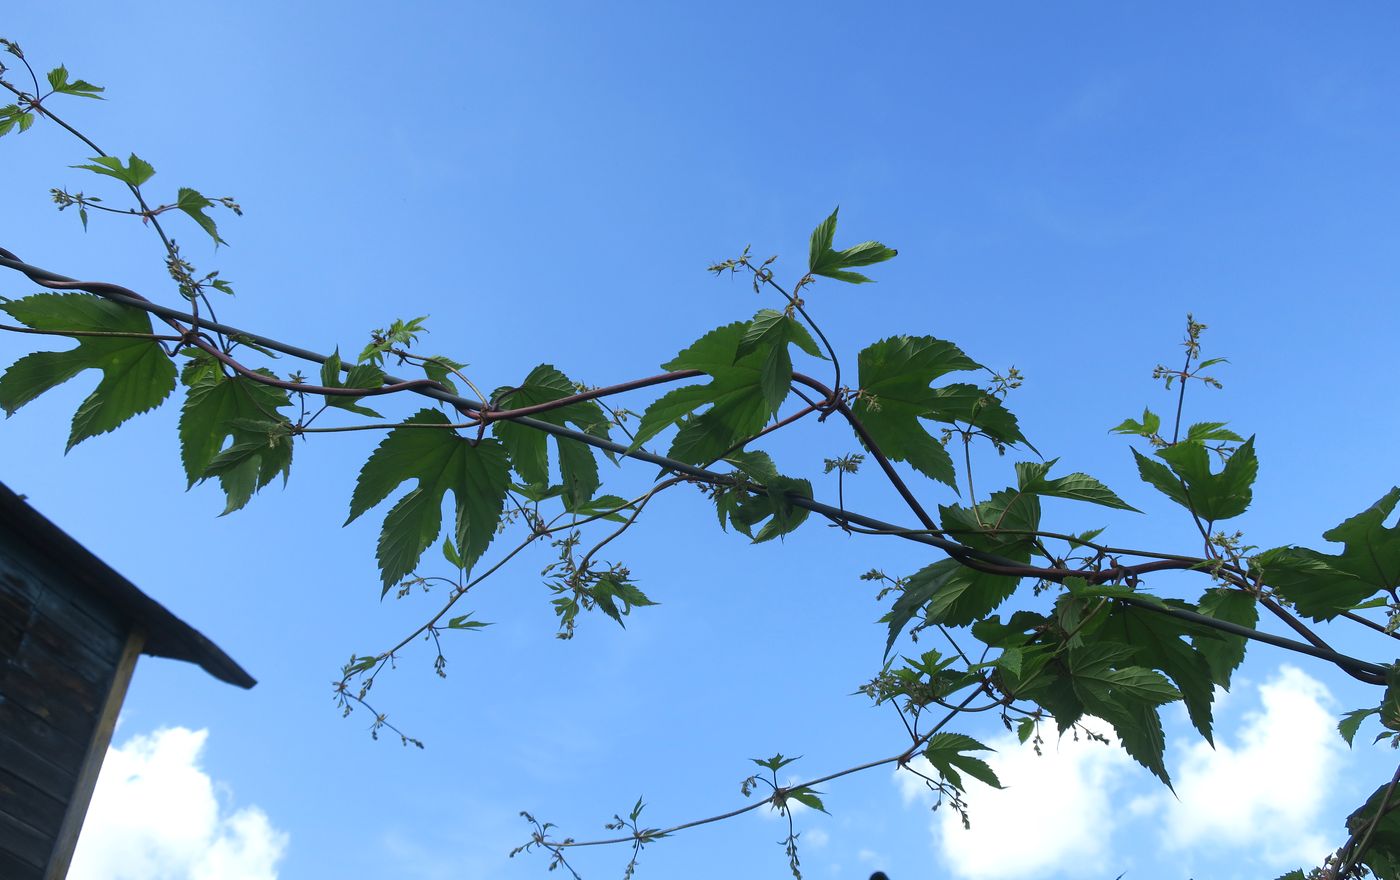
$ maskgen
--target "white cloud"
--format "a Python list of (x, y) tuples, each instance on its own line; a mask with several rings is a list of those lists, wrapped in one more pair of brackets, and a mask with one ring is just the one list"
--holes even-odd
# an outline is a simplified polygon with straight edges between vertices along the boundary
[(1230, 742), (1218, 735), (1216, 750), (1201, 741), (1188, 746), (1179, 771), (1175, 775), (1178, 800), (1165, 795), (1160, 801), (1166, 817), (1162, 843), (1165, 849), (1198, 852), (1205, 848), (1227, 848), (1234, 853), (1249, 852), (1271, 864), (1316, 863), (1331, 850), (1328, 837), (1321, 832), (1319, 819), (1325, 797), (1331, 791), (1344, 752), (1330, 707), (1332, 699), (1324, 685), (1292, 666), (1282, 666), (1276, 676), (1259, 687), (1262, 709), (1248, 713)]
[(157, 730), (148, 736), (136, 736), (107, 752), (68, 877), (74, 880), (276, 880), (276, 866), (287, 846), (288, 835), (274, 828), (265, 813), (254, 805), (230, 811), (216, 799), (214, 781), (200, 768), (199, 759), (209, 732), (176, 727)]
[[(1039, 757), (1029, 744), (1023, 746), (1011, 735), (1001, 735), (987, 742), (997, 752), (982, 753), (1006, 789), (997, 791), (965, 776), (971, 829), (964, 829), (960, 816), (945, 803), (931, 819), (935, 845), (949, 870), (960, 877), (993, 880), (1054, 872), (1101, 875), (1107, 870), (1107, 841), (1117, 821), (1115, 791), (1132, 762), (1115, 743), (1108, 746), (1081, 738), (1048, 739)], [(932, 802), (922, 780), (908, 772), (896, 774), (906, 801)], [(936, 777), (936, 772), (922, 759), (914, 763), (920, 771)], [(1047, 809), (1046, 792), (1053, 792), (1054, 809)], [(1108, 725), (1089, 721), (1093, 730), (1108, 730)]]

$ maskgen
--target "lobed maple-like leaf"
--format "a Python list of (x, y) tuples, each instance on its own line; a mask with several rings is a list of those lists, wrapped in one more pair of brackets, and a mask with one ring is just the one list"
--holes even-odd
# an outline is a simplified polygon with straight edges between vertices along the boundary
[(1263, 582), (1294, 604), (1299, 613), (1314, 620), (1330, 620), (1378, 592), (1400, 588), (1400, 525), (1388, 528), (1384, 524), (1400, 502), (1400, 487), (1394, 487), (1370, 507), (1324, 533), (1324, 540), (1343, 543), (1344, 552), (1332, 555), (1305, 548), (1290, 546), (1276, 548), (1254, 556), (1252, 562), (1262, 573)]
[[(492, 430), (509, 451), (513, 467), (527, 485), (549, 486), (550, 474), (546, 434), (536, 429), (504, 420), (493, 423)], [(563, 489), (562, 496), (567, 509), (577, 510), (586, 505), (600, 486), (598, 467), (592, 448), (578, 440), (556, 437), (555, 443)], [(494, 402), (502, 409), (515, 409), (558, 400), (578, 392), (575, 383), (551, 365), (539, 365), (529, 374), (521, 385), (497, 390), (493, 395)], [(604, 439), (609, 439), (609, 422), (602, 409), (595, 401), (584, 401), (536, 414), (533, 418), (561, 426), (571, 424), (585, 433)]]
[(839, 207), (831, 215), (814, 229), (810, 239), (809, 272), (814, 275), (824, 276), (850, 283), (870, 283), (871, 279), (862, 274), (846, 270), (886, 261), (897, 255), (897, 251), (876, 241), (867, 241), (839, 251), (833, 249), (833, 244)]
[(698, 370), (712, 377), (709, 383), (675, 389), (653, 402), (643, 414), (632, 444), (634, 449), (678, 421), (682, 426), (673, 441), (668, 455), (686, 463), (701, 464), (713, 461), (725, 454), (735, 445), (761, 430), (779, 406), (765, 390), (763, 374), (769, 346), (756, 345), (740, 356), (740, 346), (750, 328), (750, 322), (736, 322), (715, 329), (704, 335), (663, 366), (667, 371)]
[(414, 570), (425, 549), (433, 543), (440, 532), (442, 506), (446, 493), (453, 493), (456, 516), (454, 542), (464, 567), (470, 568), (486, 550), (495, 535), (510, 485), (510, 460), (502, 443), (489, 437), (475, 442), (457, 434), (444, 414), (434, 409), (423, 409), (388, 434), (361, 469), (351, 501), (347, 524), (378, 504), (402, 484), (413, 479), (417, 484), (390, 509), (382, 525), (377, 554), (385, 592)]
[(222, 516), (244, 507), (253, 495), (280, 474), (285, 482), (289, 473), (294, 449), (288, 421), (278, 410), (291, 404), (286, 391), (245, 377), (225, 377), (216, 361), (204, 354), (193, 358), (184, 369), (181, 377), (188, 390), (179, 421), (181, 456), (189, 486), (216, 476), (228, 500)]
[[(80, 405), (73, 418), (67, 449), (90, 437), (113, 430), (133, 416), (153, 409), (162, 403), (175, 387), (177, 370), (157, 341), (129, 336), (76, 336), (76, 346), (70, 350), (35, 352), (20, 358), (0, 376), (0, 406), (9, 416), (41, 394), (90, 369), (100, 370), (103, 376), (94, 390)], [(41, 293), (0, 304), (0, 308), (25, 326), (44, 331), (90, 331), (152, 334), (151, 320), (145, 312), (91, 295), (75, 293)]]
[(931, 383), (947, 373), (982, 369), (952, 343), (930, 337), (895, 336), (875, 343), (861, 352), (858, 359), (860, 394), (852, 409), (884, 454), (895, 461), (905, 461), (930, 478), (956, 487), (953, 462), (946, 449), (919, 423), (943, 403)]

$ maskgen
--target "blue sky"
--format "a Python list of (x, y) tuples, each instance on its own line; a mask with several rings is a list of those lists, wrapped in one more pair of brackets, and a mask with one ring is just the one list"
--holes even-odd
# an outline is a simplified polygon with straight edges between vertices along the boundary
[[(955, 9), (924, 4), (400, 4), (142, 4), (125, 10), (76, 1), (60, 19), (41, 3), (8, 10), (2, 27), (42, 70), (59, 64), (107, 88), (108, 101), (54, 105), (111, 152), (150, 160), (161, 184), (236, 196), (247, 215), (221, 221), (229, 247), (213, 253), (193, 227), (175, 233), (198, 266), (223, 271), (240, 293), (219, 312), (229, 322), (320, 350), (354, 351), (391, 318), (430, 314), (428, 347), (468, 362), (479, 387), (513, 384), (542, 361), (595, 385), (646, 375), (703, 332), (774, 304), (702, 269), (752, 243), (790, 281), (800, 274), (811, 228), (839, 203), (838, 243), (878, 238), (902, 252), (864, 287), (819, 283), (807, 301), (849, 362), (863, 345), (896, 332), (948, 337), (981, 362), (1028, 375), (1010, 404), (1040, 451), (1102, 479), (1148, 516), (1056, 507), (1050, 517), (1067, 530), (1109, 525), (1116, 541), (1195, 553), (1191, 523), (1151, 497), (1111, 425), (1169, 400), (1149, 376), (1158, 361), (1175, 362), (1186, 311), (1208, 324), (1206, 354), (1229, 356), (1222, 392), (1192, 392), (1188, 419), (1223, 419), (1260, 439), (1254, 510), (1239, 522), (1253, 544), (1311, 543), (1397, 482), (1387, 449), (1400, 424), (1391, 377), (1400, 273), (1396, 13), (1389, 5), (1228, 4), (1190, 9), (1090, 3)], [(135, 823), (179, 792), (197, 820), (173, 843), (167, 820), (110, 833), (110, 840), (149, 842), (136, 876), (521, 877), (545, 874), (544, 858), (504, 858), (528, 833), (522, 808), (582, 839), (644, 794), (651, 824), (669, 824), (736, 807), (749, 756), (802, 754), (796, 773), (816, 776), (901, 749), (899, 720), (849, 694), (878, 669), (885, 638), (865, 569), (909, 573), (931, 560), (916, 547), (846, 537), (815, 523), (781, 543), (756, 547), (717, 528), (698, 495), (665, 495), (617, 551), (659, 606), (634, 613), (625, 632), (599, 616), (562, 643), (538, 576), (548, 550), (529, 556), (480, 590), (471, 608), (495, 626), (454, 640), (444, 681), (421, 646), (375, 687), (375, 700), (428, 749), (371, 741), (363, 712), (341, 720), (328, 687), (346, 657), (392, 645), (433, 600), (379, 601), (372, 516), (341, 529), (354, 474), (377, 440), (366, 434), (327, 436), (299, 448), (290, 486), (225, 519), (213, 487), (184, 492), (172, 405), (62, 455), (67, 419), (92, 382), (84, 376), (0, 426), (0, 479), (241, 662), (261, 683), (242, 693), (179, 663), (142, 660), (116, 737), (128, 784), (107, 783), (109, 821)], [(1020, 789), (974, 801), (973, 837), (959, 837), (883, 769), (825, 786), (831, 817), (799, 816), (808, 877), (995, 877), (1008, 866), (1049, 876), (1272, 876), (1299, 863), (1294, 841), (1337, 845), (1342, 817), (1390, 772), (1385, 754), (1314, 734), (1374, 696), (1321, 668), (1257, 648), (1220, 713), (1221, 758), (1195, 752), (1184, 721), (1168, 713), (1169, 766), (1229, 814), (1201, 825), (1136, 767), (1068, 746), (1023, 773), (1054, 773), (1065, 802), (1019, 819)], [(4, 247), (62, 274), (116, 281), (168, 302), (175, 298), (150, 231), (96, 217), (87, 233), (48, 202), (53, 185), (100, 192), (81, 146), (39, 126), (0, 143)], [(784, 876), (781, 823), (748, 816), (649, 847), (642, 877)], [(819, 474), (821, 457), (856, 451), (848, 433), (829, 425), (772, 445), (790, 471)], [(854, 506), (894, 518), (894, 498), (873, 479), (849, 491)], [(585, 877), (619, 874), (626, 857), (617, 851), (580, 854)], [(999, 830), (1000, 863), (979, 862), (967, 842)], [(0, 360), (30, 351), (33, 339), (0, 335)], [(1357, 637), (1346, 649), (1384, 661), (1388, 646)], [(613, 474), (620, 489), (644, 486), (649, 467)], [(992, 741), (1001, 727), (975, 720), (965, 731)], [(986, 484), (1007, 478), (1007, 462), (986, 461)], [(948, 490), (924, 483), (925, 498), (948, 504)], [(31, 292), (13, 276), (0, 294)]]

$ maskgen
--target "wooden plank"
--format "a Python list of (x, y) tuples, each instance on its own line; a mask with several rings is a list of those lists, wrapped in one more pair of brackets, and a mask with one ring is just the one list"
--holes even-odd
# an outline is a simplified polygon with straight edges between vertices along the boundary
[(42, 868), (21, 860), (16, 856), (0, 848), (0, 876), (10, 880), (42, 880), (43, 876)]
[(0, 768), (17, 776), (65, 803), (70, 798), (78, 769), (75, 765), (66, 769), (12, 735), (11, 731), (0, 729)]
[(102, 659), (55, 649), (43, 637), (43, 622), (41, 618), (35, 621), (38, 626), (26, 633), (18, 652), (10, 657), (0, 671), (0, 681), (11, 671), (30, 676), (54, 692), (55, 698), (60, 698), (80, 707), (85, 714), (95, 714), (105, 696), (106, 686), (117, 657)]
[(114, 630), (122, 624), (113, 610), (101, 605), (99, 600), (89, 596), (84, 603), (74, 602), (80, 596), (73, 585), (55, 581), (55, 574), (34, 571), (19, 560), (5, 557), (0, 549), (0, 593), (9, 593), (18, 602), (28, 603), (36, 611), (49, 614), (50, 618), (60, 623), (63, 631), (75, 637), (74, 644), (90, 647), (102, 657), (118, 654), (125, 634)]
[(111, 686), (87, 751), (45, 873), (46, 880), (62, 880), (66, 875), (95, 785), (116, 724), (117, 717), (137, 661), (145, 641), (145, 633), (134, 626), (127, 636), (121, 658), (115, 669)]
[(61, 801), (8, 771), (0, 770), (0, 812), (23, 818), (28, 823), (47, 835), (56, 837), (65, 816), (66, 797)]
[(85, 740), (73, 740), (56, 730), (44, 719), (13, 703), (7, 702), (0, 694), (0, 728), (8, 735), (27, 748), (45, 756), (54, 763), (64, 768), (70, 768), (76, 776), (86, 752)]
[[(78, 615), (74, 625), (83, 627), (83, 634), (95, 641), (114, 642), (119, 646), (124, 635), (125, 618), (102, 599), (90, 592), (90, 588), (83, 583), (73, 581), (63, 569), (47, 567), (46, 561), (17, 550), (8, 553), (3, 543), (4, 534), (0, 534), (0, 589), (9, 588), (37, 603), (48, 593), (68, 604)], [(58, 616), (67, 620), (71, 615), (66, 612)]]
[[(49, 859), (53, 848), (53, 839), (27, 823), (4, 812), (0, 812), (0, 852), (9, 853), (13, 858), (41, 869)], [(54, 880), (62, 880), (61, 873)]]
[(61, 735), (81, 744), (87, 741), (93, 728), (99, 707), (86, 711), (72, 703), (69, 695), (55, 692), (49, 683), (36, 678), (26, 670), (14, 666), (0, 667), (0, 700), (27, 710), (45, 721)]

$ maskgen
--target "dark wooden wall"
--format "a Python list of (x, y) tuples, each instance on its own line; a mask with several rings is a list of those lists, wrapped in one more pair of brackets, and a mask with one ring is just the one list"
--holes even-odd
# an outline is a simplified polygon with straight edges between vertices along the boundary
[(0, 522), (0, 876), (8, 880), (40, 880), (64, 875), (111, 731), (140, 643), (129, 631), (130, 623), (64, 573), (61, 561), (40, 556)]

